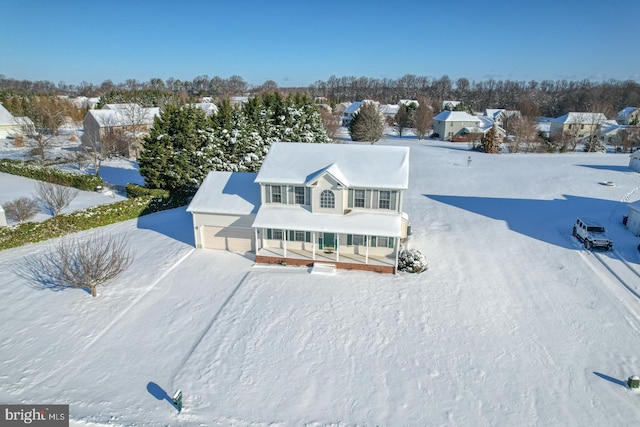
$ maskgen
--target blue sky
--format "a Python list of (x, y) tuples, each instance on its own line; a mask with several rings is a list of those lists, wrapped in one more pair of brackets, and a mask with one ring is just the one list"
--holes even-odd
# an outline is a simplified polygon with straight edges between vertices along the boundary
[(525, 80), (590, 79), (640, 80), (640, 57), (637, 53), (640, 4), (639, 0), (544, 0), (440, 1), (416, 0), (393, 1), (365, 0), (338, 1), (330, 0), (233, 0), (229, 1), (159, 0), (82, 0), (32, 0), (4, 1), (0, 9), (3, 17), (0, 29), (0, 74), (13, 79), (46, 80), (76, 84), (87, 81), (98, 85), (108, 78), (117, 84), (131, 78), (144, 82), (152, 78), (190, 80), (199, 75), (227, 77), (238, 75), (253, 86), (272, 79), (280, 86), (306, 86), (318, 80), (326, 81), (332, 75), (396, 79), (406, 74), (438, 78), (445, 74), (454, 80), (463, 76), (472, 81), (495, 79)]

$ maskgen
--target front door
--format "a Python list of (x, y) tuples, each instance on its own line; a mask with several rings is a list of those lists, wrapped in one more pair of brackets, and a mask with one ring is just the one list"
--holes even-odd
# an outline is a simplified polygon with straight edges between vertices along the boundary
[(335, 234), (333, 233), (323, 233), (323, 249), (327, 250), (331, 250), (335, 249)]

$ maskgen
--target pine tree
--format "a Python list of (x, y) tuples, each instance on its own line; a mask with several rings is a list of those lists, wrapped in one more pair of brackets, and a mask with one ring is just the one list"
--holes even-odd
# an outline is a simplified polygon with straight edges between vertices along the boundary
[(383, 135), (385, 124), (384, 117), (382, 113), (375, 104), (369, 102), (365, 102), (356, 113), (350, 122), (348, 128), (352, 140), (357, 141), (368, 141), (372, 144), (381, 139)]
[(500, 145), (500, 139), (495, 124), (489, 129), (483, 137), (481, 141), (480, 150), (490, 154), (500, 153), (501, 150)]
[(208, 171), (205, 167), (206, 160), (203, 156), (207, 143), (207, 136), (202, 131), (209, 126), (208, 120), (205, 114), (201, 109), (187, 106), (181, 107), (169, 105), (160, 116), (155, 118), (153, 126), (148, 136), (144, 140), (143, 148), (140, 158), (140, 173), (145, 179), (146, 185), (151, 188), (160, 188), (172, 191), (179, 190), (191, 191), (201, 183)]

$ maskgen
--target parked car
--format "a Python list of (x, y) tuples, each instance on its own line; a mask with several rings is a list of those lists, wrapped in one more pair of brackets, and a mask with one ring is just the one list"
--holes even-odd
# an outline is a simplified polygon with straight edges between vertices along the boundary
[(613, 242), (607, 237), (605, 227), (594, 221), (587, 218), (577, 218), (573, 226), (573, 235), (581, 241), (582, 241), (586, 249), (597, 248), (603, 248), (610, 250), (613, 246)]

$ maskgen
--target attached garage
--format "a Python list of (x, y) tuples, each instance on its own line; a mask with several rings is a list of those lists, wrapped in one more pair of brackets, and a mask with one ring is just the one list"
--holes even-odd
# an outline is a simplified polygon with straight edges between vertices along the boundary
[(225, 250), (240, 253), (255, 252), (255, 234), (252, 227), (254, 219), (260, 205), (260, 186), (254, 182), (256, 174), (239, 172), (210, 172), (198, 190), (187, 210), (192, 213), (193, 218), (195, 242), (197, 248)]
[(206, 225), (201, 227), (202, 239), (202, 248), (226, 250), (233, 252), (245, 253), (248, 252), (255, 252), (255, 241), (253, 229), (249, 229), (236, 227), (228, 227), (208, 226)]

